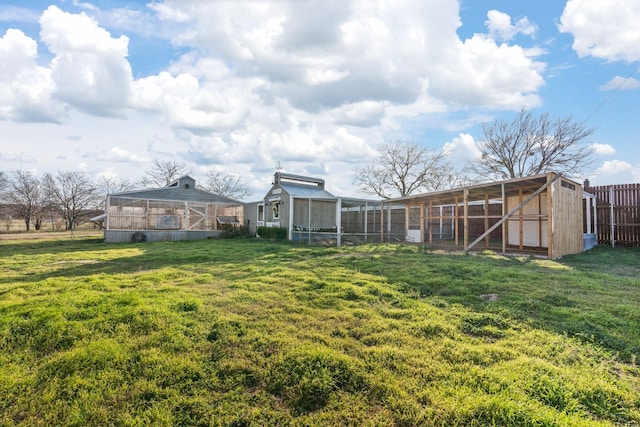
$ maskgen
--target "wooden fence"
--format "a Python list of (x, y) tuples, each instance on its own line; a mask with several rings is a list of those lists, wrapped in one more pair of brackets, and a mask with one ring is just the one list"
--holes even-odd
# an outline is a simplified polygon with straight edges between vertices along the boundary
[(591, 187), (585, 186), (586, 191), (595, 195), (597, 199), (597, 237), (599, 243), (627, 246), (640, 246), (640, 184), (623, 184)]

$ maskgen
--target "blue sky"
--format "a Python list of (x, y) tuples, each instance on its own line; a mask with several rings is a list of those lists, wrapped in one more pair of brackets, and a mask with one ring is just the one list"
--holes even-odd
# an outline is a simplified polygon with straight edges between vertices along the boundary
[(597, 129), (588, 143), (595, 151), (595, 168), (586, 176), (596, 185), (640, 182), (640, 149), (638, 145), (640, 94), (640, 1), (579, 0), (532, 2), (501, 0), (472, 1), (414, 0), (234, 0), (80, 1), (0, 0), (0, 170), (28, 169), (38, 173), (80, 169), (95, 178), (106, 176), (137, 180), (155, 159), (186, 162), (194, 177), (203, 179), (208, 170), (236, 174), (254, 190), (254, 198), (259, 198), (269, 185), (277, 163), (288, 172), (323, 177), (332, 192), (342, 195), (357, 195), (353, 182), (353, 170), (374, 160), (376, 145), (398, 139), (410, 140), (435, 151), (445, 150), (457, 165), (476, 156), (483, 122), (511, 119), (523, 107), (555, 117), (571, 117)]

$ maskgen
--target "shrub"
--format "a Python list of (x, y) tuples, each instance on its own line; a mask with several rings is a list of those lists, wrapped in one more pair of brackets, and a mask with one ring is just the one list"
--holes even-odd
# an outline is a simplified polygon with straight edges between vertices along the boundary
[(238, 227), (229, 227), (224, 230), (221, 237), (229, 239), (236, 238), (244, 238), (253, 237), (253, 235), (248, 227), (244, 226), (240, 226)]
[(283, 240), (287, 238), (287, 229), (284, 227), (271, 227), (261, 226), (257, 228), (257, 235), (263, 238), (270, 239)]

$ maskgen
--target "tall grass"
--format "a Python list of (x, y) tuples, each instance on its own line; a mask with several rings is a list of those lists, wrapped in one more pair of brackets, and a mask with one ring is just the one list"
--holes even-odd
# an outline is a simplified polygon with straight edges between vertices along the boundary
[(434, 425), (595, 426), (640, 424), (640, 371), (635, 363), (640, 352), (640, 251), (603, 247), (558, 261), (529, 258), (508, 258), (492, 253), (470, 256), (439, 254), (414, 246), (373, 245), (327, 249), (251, 240), (232, 240), (109, 245), (91, 238), (68, 241), (12, 241), (0, 245), (0, 425)]

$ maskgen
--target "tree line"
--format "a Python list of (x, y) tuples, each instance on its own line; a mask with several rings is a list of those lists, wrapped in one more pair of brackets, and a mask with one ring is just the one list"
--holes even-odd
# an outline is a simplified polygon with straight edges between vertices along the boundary
[[(143, 177), (137, 182), (124, 178), (102, 177), (95, 182), (85, 173), (77, 171), (59, 171), (55, 174), (47, 173), (40, 176), (31, 171), (17, 170), (10, 172), (0, 171), (0, 203), (3, 207), (3, 220), (8, 230), (13, 219), (24, 221), (26, 231), (41, 230), (46, 221), (50, 221), (52, 229), (55, 229), (57, 220), (62, 219), (65, 230), (73, 230), (90, 216), (105, 209), (106, 194), (132, 191), (138, 188), (155, 188), (167, 186), (190, 171), (183, 162), (155, 160), (152, 167), (145, 171)], [(203, 189), (228, 198), (239, 200), (251, 194), (247, 186), (242, 183), (240, 178), (234, 175), (220, 172), (211, 171), (206, 174)]]

